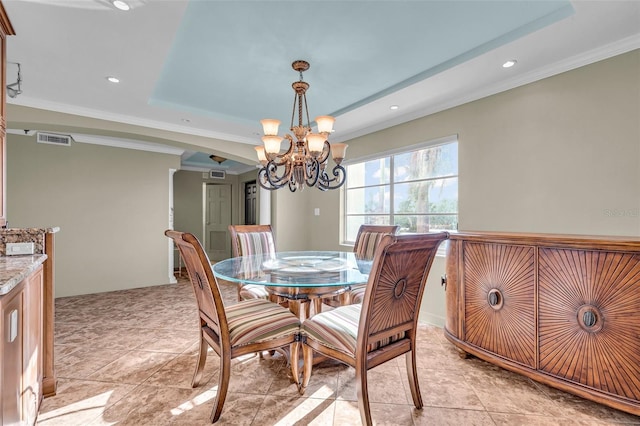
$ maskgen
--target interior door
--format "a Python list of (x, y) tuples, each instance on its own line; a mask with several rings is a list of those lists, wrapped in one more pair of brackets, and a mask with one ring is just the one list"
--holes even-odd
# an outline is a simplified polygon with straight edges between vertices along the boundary
[(217, 261), (231, 257), (230, 237), (228, 235), (228, 227), (231, 223), (231, 185), (211, 184), (206, 184), (205, 191), (204, 234), (204, 247), (211, 261)]
[(245, 218), (244, 225), (256, 225), (256, 220), (257, 186), (256, 181), (254, 181), (245, 183)]

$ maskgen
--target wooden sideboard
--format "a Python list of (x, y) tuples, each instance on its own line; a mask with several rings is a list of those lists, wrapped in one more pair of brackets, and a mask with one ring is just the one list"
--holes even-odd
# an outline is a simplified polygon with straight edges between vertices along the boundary
[(640, 238), (513, 233), (455, 232), (450, 235), (446, 271), (446, 299), (447, 311), (445, 335), (464, 355), (470, 354), (548, 385), (636, 415), (640, 415)]

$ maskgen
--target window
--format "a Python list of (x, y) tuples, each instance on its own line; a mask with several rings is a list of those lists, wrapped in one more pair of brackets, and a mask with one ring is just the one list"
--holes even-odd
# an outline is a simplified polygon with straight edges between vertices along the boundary
[(457, 229), (458, 215), (458, 141), (450, 138), (445, 142), (413, 147), (403, 151), (384, 154), (374, 159), (346, 165), (347, 179), (344, 195), (345, 216), (343, 241), (354, 242), (359, 226), (363, 224), (374, 224), (383, 225), (394, 224), (400, 226), (399, 233), (423, 233), (432, 231)]

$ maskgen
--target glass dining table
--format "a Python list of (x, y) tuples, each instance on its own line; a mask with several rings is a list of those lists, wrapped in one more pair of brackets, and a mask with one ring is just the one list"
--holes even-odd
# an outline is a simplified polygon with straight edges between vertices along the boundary
[(290, 251), (264, 255), (254, 255), (231, 258), (218, 262), (213, 265), (214, 276), (219, 279), (244, 284), (263, 285), (269, 293), (288, 299), (290, 311), (300, 316), (302, 305), (309, 302), (315, 298), (341, 294), (352, 286), (366, 283), (372, 262), (357, 259), (353, 252), (326, 251)]

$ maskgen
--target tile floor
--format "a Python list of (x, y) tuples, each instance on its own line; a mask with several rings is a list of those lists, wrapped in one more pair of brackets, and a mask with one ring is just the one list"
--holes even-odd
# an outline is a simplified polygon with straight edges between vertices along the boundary
[[(42, 425), (207, 425), (217, 385), (218, 357), (211, 352), (205, 369), (204, 384), (194, 390), (190, 386), (197, 350), (197, 319), (193, 294), (187, 280), (181, 280), (179, 284), (56, 299), (55, 350), (59, 394), (43, 401), (38, 421)], [(407, 384), (403, 357), (380, 366), (369, 372), (373, 419), (377, 425), (589, 425), (640, 424), (640, 418), (590, 402), (534, 382), (476, 359), (461, 360), (452, 345), (445, 340), (441, 329), (424, 325), (419, 330), (418, 363), (424, 408), (417, 411), (413, 406)], [(330, 362), (315, 368), (310, 385), (304, 397), (299, 396), (296, 388), (287, 377), (288, 368), (282, 356), (260, 359), (255, 355), (233, 361), (230, 389), (219, 424), (266, 425), (360, 425), (353, 370), (337, 363)], [(235, 287), (228, 285), (222, 289), (229, 304), (235, 300)]]

